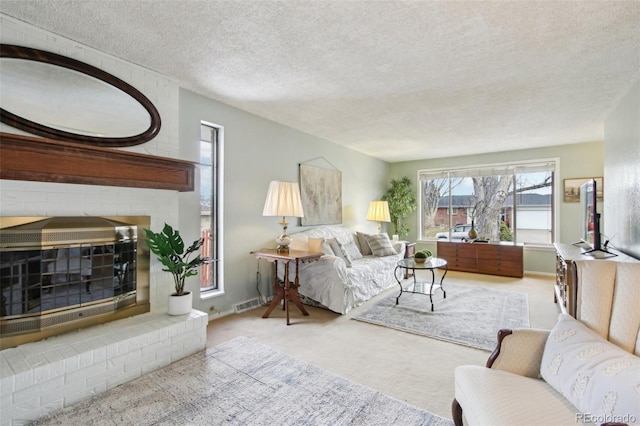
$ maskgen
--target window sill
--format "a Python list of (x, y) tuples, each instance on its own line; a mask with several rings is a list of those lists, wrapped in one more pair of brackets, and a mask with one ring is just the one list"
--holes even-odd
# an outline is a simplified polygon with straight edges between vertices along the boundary
[(200, 292), (200, 300), (207, 300), (215, 298), (221, 296), (225, 295), (225, 294), (224, 290), (206, 290), (208, 291)]
[(524, 243), (524, 249), (527, 250), (538, 251), (555, 252), (555, 247), (551, 244), (529, 243)]

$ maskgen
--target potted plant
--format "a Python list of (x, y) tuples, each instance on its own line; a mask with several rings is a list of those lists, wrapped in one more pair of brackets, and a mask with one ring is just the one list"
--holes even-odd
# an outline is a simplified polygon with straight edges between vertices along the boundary
[(388, 202), (391, 221), (394, 225), (396, 234), (400, 236), (408, 235), (410, 230), (403, 220), (417, 208), (416, 201), (411, 188), (411, 180), (406, 176), (400, 179), (391, 179), (391, 186), (387, 192), (381, 199)]
[(414, 259), (416, 263), (423, 263), (430, 259), (432, 256), (432, 252), (429, 250), (420, 250), (422, 251), (417, 251), (414, 255)]
[(192, 305), (192, 296), (191, 292), (185, 292), (184, 287), (186, 278), (197, 275), (198, 271), (198, 267), (210, 260), (199, 255), (198, 251), (202, 246), (204, 242), (202, 238), (193, 242), (186, 250), (184, 242), (179, 232), (169, 225), (165, 223), (161, 233), (156, 233), (148, 229), (144, 229), (146, 236), (146, 241), (147, 245), (152, 252), (158, 256), (158, 260), (164, 265), (163, 271), (169, 272), (173, 275), (175, 288), (175, 293), (171, 294), (169, 298), (169, 307), (168, 311), (169, 315), (182, 315), (190, 312)]

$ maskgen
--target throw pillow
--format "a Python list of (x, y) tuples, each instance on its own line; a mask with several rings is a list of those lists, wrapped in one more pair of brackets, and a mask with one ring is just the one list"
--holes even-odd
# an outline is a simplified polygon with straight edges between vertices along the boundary
[(297, 250), (308, 251), (309, 249), (308, 241), (308, 237), (305, 235), (298, 233), (299, 234), (294, 234), (290, 235), (291, 239), (291, 244), (290, 242), (289, 248), (292, 250)]
[(640, 420), (640, 358), (622, 349), (601, 337), (595, 332), (569, 315), (561, 314), (557, 323), (548, 337), (543, 354), (540, 373), (547, 383), (559, 392), (584, 414), (605, 418), (602, 422), (633, 417)]
[(363, 257), (359, 249), (356, 245), (355, 240), (342, 245), (343, 249), (351, 261), (359, 259)]
[(397, 254), (393, 247), (391, 242), (387, 234), (383, 233), (384, 234), (375, 234), (367, 236), (367, 241), (371, 249), (373, 255), (379, 257), (393, 255)]
[(345, 262), (347, 267), (352, 267), (351, 262), (350, 260), (344, 251), (342, 245), (334, 238), (327, 240), (327, 242), (333, 251), (335, 255), (336, 256), (342, 258)]
[(372, 253), (371, 249), (367, 240), (367, 237), (370, 235), (359, 232), (357, 232), (356, 236), (359, 246), (361, 254), (364, 256), (372, 255)]
[(313, 238), (309, 237), (309, 251), (316, 252), (321, 252), (327, 255), (335, 256), (334, 252), (328, 243), (328, 241), (323, 238)]
[(322, 252), (323, 252), (323, 248), (324, 238), (315, 238), (310, 237), (308, 240), (309, 251), (317, 253)]

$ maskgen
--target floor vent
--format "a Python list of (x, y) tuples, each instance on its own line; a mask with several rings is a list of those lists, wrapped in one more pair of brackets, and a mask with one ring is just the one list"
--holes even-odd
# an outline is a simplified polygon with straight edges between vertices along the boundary
[(234, 305), (235, 313), (239, 313), (247, 311), (255, 308), (260, 306), (260, 304), (259, 299), (255, 298), (250, 300), (236, 304)]

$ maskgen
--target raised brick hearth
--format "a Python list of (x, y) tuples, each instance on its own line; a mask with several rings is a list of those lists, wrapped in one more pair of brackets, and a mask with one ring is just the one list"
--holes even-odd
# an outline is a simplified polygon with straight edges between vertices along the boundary
[(2, 425), (14, 426), (26, 424), (46, 414), (107, 390), (204, 349), (206, 345), (207, 314), (193, 309), (189, 315), (171, 316), (164, 313), (147, 313), (8, 349), (0, 351), (0, 408)]

